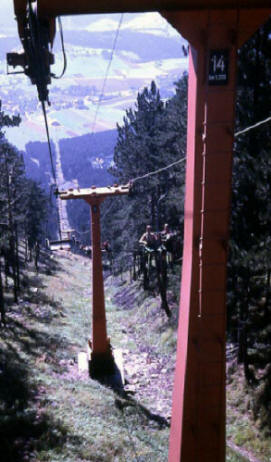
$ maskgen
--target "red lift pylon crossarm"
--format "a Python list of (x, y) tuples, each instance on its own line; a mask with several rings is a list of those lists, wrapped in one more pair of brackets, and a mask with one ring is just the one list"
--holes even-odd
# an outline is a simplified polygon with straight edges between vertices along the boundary
[(100, 205), (107, 197), (111, 197), (128, 194), (130, 189), (130, 185), (122, 185), (124, 186), (100, 187), (95, 187), (80, 189), (70, 189), (67, 191), (63, 191), (59, 193), (61, 200), (74, 199), (83, 199), (91, 206), (91, 227), (92, 261), (92, 338), (89, 344), (91, 348), (91, 355), (89, 364), (91, 376), (107, 375), (113, 373), (114, 369), (114, 360), (109, 338), (107, 336), (104, 291), (101, 245), (100, 216)]

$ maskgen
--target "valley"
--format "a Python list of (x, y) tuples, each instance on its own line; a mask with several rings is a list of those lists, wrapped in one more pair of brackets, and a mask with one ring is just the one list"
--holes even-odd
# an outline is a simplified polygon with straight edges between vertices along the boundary
[[(50, 87), (50, 96), (51, 106), (47, 107), (49, 127), (57, 127), (57, 138), (71, 138), (85, 134), (114, 129), (117, 123), (121, 123), (126, 109), (133, 107), (138, 91), (155, 80), (160, 89), (162, 98), (167, 99), (174, 94), (174, 84), (187, 68), (187, 60), (183, 48), (187, 44), (176, 31), (157, 13), (147, 13), (143, 14), (124, 14), (112, 61), (109, 68), (114, 40), (121, 15), (95, 15), (82, 18), (63, 18), (65, 50), (68, 66), (65, 74), (61, 80), (52, 79)], [(20, 50), (21, 46), (18, 40), (14, 21), (14, 27), (2, 25), (0, 19), (0, 28), (4, 32), (0, 39), (0, 98), (6, 111), (13, 114), (21, 114), (22, 120), (20, 127), (6, 130), (6, 137), (19, 149), (24, 150), (28, 141), (46, 141), (43, 119), (35, 88), (24, 75), (6, 75), (6, 52)], [(56, 64), (52, 68), (52, 72), (57, 75), (61, 74), (63, 63), (61, 45), (58, 32), (53, 50)], [(103, 95), (101, 95), (105, 76), (109, 69)], [(11, 72), (20, 70), (16, 69), (8, 69)]]

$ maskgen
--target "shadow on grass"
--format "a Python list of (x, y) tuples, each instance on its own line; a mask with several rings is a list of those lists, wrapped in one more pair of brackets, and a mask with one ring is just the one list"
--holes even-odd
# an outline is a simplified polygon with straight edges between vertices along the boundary
[[(137, 451), (137, 448), (131, 435), (131, 431), (132, 427), (136, 431), (138, 439), (144, 441), (144, 437), (141, 433), (140, 429), (149, 428), (161, 430), (170, 427), (169, 422), (163, 417), (150, 411), (136, 400), (128, 395), (125, 391), (122, 393), (116, 393), (115, 406), (120, 410), (122, 418), (122, 423), (130, 440), (130, 444), (133, 449), (135, 457), (134, 461), (148, 460), (144, 458), (141, 458)], [(157, 455), (157, 449), (154, 441), (150, 438), (148, 441), (148, 447), (153, 449)], [(151, 460), (155, 459), (147, 459)]]
[(39, 398), (39, 391), (37, 387), (29, 382), (28, 366), (22, 359), (15, 349), (7, 343), (5, 352), (0, 351), (0, 434), (1, 462), (20, 462), (30, 460), (35, 460), (35, 451), (47, 451), (51, 449), (61, 449), (69, 436), (66, 429), (62, 424), (46, 414), (40, 405)]
[(141, 404), (135, 399), (128, 394), (128, 393), (124, 391), (122, 392), (117, 392), (115, 400), (115, 404), (118, 409), (122, 411), (126, 408), (131, 408), (143, 416), (148, 421), (154, 422), (158, 425), (160, 429), (170, 426), (169, 422), (164, 417), (159, 415), (152, 412), (146, 407)]
[[(20, 355), (27, 355), (32, 361), (39, 360), (51, 365), (52, 369), (63, 373), (66, 369), (60, 370), (62, 369), (59, 365), (58, 351), (68, 351), (68, 343), (64, 338), (58, 335), (53, 335), (36, 329), (32, 327), (28, 327), (23, 319), (15, 319), (10, 317), (6, 328), (1, 330), (2, 339), (12, 359), (17, 358), (17, 364), (21, 362)], [(40, 322), (39, 316), (36, 316), (37, 320)], [(50, 322), (47, 317), (47, 324)], [(41, 321), (44, 321), (43, 316)]]
[[(45, 391), (36, 378), (31, 368), (35, 367), (36, 361), (49, 363), (52, 373), (65, 371), (65, 366), (60, 366), (58, 351), (68, 348), (67, 341), (59, 336), (48, 333), (48, 328), (40, 329), (42, 323), (49, 325), (54, 317), (59, 316), (59, 304), (47, 297), (43, 292), (38, 290), (36, 294), (25, 293), (19, 304), (10, 306), (6, 316), (7, 320), (6, 326), (0, 329), (1, 340), (0, 345), (0, 434), (1, 462), (19, 462), (37, 460), (36, 451), (40, 454), (53, 450), (60, 453), (68, 438), (76, 445), (81, 443), (77, 436), (69, 434), (67, 428), (52, 416), (44, 406)], [(27, 287), (43, 288), (38, 275), (29, 277), (25, 276)]]
[(141, 404), (128, 393), (124, 388), (121, 377), (121, 373), (116, 364), (115, 365), (115, 370), (114, 374), (109, 375), (105, 376), (100, 375), (95, 377), (94, 379), (104, 386), (110, 388), (114, 391), (115, 395), (115, 405), (118, 409), (122, 411), (126, 408), (130, 408), (134, 409), (135, 413), (143, 416), (147, 421), (151, 421), (157, 423), (160, 429), (171, 426), (168, 421), (164, 417), (159, 415), (152, 412), (146, 407)]

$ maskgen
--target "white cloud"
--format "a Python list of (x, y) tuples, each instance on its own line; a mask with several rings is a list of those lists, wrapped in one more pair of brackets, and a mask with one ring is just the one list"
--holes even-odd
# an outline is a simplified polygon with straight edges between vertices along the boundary
[(122, 29), (126, 29), (133, 30), (137, 32), (147, 32), (152, 33), (156, 35), (171, 36), (179, 36), (178, 32), (157, 12), (150, 12), (148, 13), (138, 14), (131, 20), (127, 22), (122, 25)]
[(113, 20), (113, 19), (104, 18), (102, 19), (97, 21), (93, 23), (86, 27), (86, 31), (87, 30), (91, 32), (96, 32), (109, 31), (116, 30), (118, 26), (118, 21)]

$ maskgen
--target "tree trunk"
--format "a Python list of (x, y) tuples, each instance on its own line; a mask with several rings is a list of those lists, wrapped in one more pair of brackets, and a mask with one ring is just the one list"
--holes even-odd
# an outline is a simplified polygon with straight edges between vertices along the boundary
[(5, 316), (5, 312), (4, 295), (3, 291), (2, 274), (2, 263), (0, 258), (0, 306), (1, 320), (0, 324), (4, 323), (3, 324), (5, 325), (6, 323)]
[(20, 270), (19, 251), (19, 246), (18, 231), (17, 222), (15, 225), (15, 257), (16, 275), (16, 282), (18, 294), (20, 291)]
[(16, 265), (15, 250), (15, 246), (14, 239), (13, 235), (10, 239), (10, 248), (11, 262), (12, 272), (13, 286), (14, 302), (17, 303), (18, 299), (17, 277)]
[(25, 232), (24, 243), (25, 247), (24, 258), (25, 263), (27, 263), (28, 257), (28, 241), (26, 233)]

